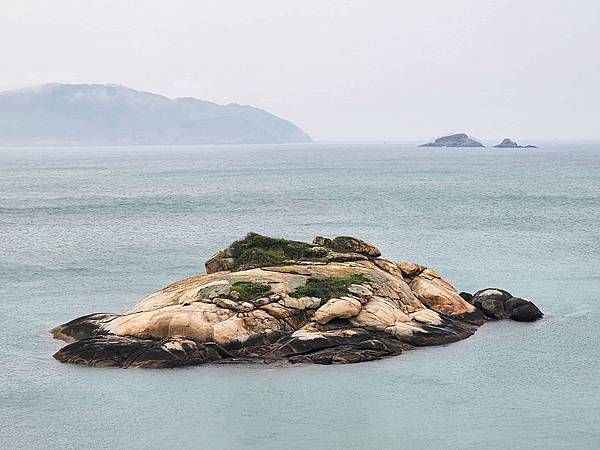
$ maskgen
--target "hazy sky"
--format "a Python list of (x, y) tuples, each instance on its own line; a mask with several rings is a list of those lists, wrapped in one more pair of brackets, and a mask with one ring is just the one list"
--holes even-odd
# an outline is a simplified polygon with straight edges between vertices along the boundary
[(536, 138), (600, 139), (600, 0), (306, 1), (156, 1), (0, 0), (0, 90), (50, 82), (85, 83), (114, 83), (171, 96), (192, 96), (220, 103), (235, 102), (259, 106), (294, 122), (318, 140), (371, 140), (426, 139), (451, 131), (463, 131), (484, 139), (508, 137), (524, 140)]

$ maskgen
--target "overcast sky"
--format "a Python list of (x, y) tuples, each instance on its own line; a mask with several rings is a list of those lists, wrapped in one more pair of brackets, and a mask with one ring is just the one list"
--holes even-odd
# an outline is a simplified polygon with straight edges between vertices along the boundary
[(463, 131), (483, 139), (510, 137), (517, 139), (600, 139), (600, 0), (556, 0), (282, 1), (154, 1), (0, 0), (0, 91), (49, 82), (82, 83), (114, 83), (171, 96), (192, 96), (220, 103), (234, 102), (258, 106), (294, 122), (318, 140), (381, 140), (428, 139), (450, 131)]

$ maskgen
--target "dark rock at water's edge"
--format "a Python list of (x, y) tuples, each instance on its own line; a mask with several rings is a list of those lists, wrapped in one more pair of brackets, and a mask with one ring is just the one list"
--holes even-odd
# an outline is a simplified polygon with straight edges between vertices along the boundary
[(482, 143), (469, 137), (466, 133), (458, 133), (437, 138), (434, 142), (419, 145), (419, 147), (485, 147)]
[(416, 347), (446, 344), (467, 338), (488, 320), (509, 319), (526, 322), (541, 319), (542, 313), (533, 303), (500, 289), (490, 288), (471, 294), (457, 291), (447, 280), (432, 270), (416, 263), (396, 262), (381, 258), (379, 249), (370, 243), (353, 237), (315, 238), (312, 243), (273, 238), (252, 233), (212, 256), (206, 263), (207, 273), (179, 281), (147, 297), (123, 314), (95, 313), (78, 318), (52, 329), (53, 337), (70, 342), (53, 356), (61, 362), (93, 366), (157, 368), (229, 363), (295, 363), (340, 364), (367, 361), (395, 355)]
[(472, 294), (465, 292), (460, 292), (459, 294), (461, 297), (462, 298), (471, 304)]
[(494, 147), (499, 148), (539, 148), (536, 146), (532, 145), (528, 145), (524, 146), (520, 145), (508, 138), (504, 138), (502, 142), (494, 146)]
[(20, 90), (0, 92), (0, 145), (149, 145), (168, 144), (241, 144), (294, 143), (313, 142), (307, 134), (291, 122), (258, 108), (234, 103), (222, 105), (189, 97), (172, 99), (158, 94), (134, 90), (124, 86), (99, 84), (49, 84)]
[(535, 304), (528, 300), (513, 296), (508, 292), (504, 290), (496, 288), (488, 288), (479, 291), (472, 295), (468, 301), (479, 310), (481, 310), (488, 319), (511, 319), (516, 321), (529, 322), (542, 318), (543, 314)]
[(86, 365), (97, 367), (119, 367), (160, 368), (202, 364), (232, 357), (233, 356), (216, 344), (211, 342), (204, 343), (192, 338), (180, 336), (174, 336), (161, 339), (146, 339), (129, 336), (97, 335), (92, 337), (81, 339), (65, 347), (53, 356), (61, 362)]

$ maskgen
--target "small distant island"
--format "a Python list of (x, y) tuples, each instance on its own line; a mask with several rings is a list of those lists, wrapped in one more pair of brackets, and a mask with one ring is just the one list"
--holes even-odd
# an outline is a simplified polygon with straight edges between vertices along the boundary
[(470, 138), (467, 134), (463, 133), (458, 133), (437, 138), (434, 142), (419, 145), (419, 147), (485, 147), (482, 143), (474, 139)]
[(538, 147), (534, 145), (530, 145), (522, 146), (508, 138), (504, 138), (502, 142), (494, 146), (494, 147), (499, 148), (538, 148)]
[[(443, 136), (436, 139), (432, 142), (419, 145), (419, 147), (486, 147), (482, 143), (470, 137), (465, 133), (458, 133), (454, 134)], [(494, 146), (496, 148), (538, 148), (536, 145), (529, 145), (523, 146), (508, 138), (504, 138), (502, 142)]]

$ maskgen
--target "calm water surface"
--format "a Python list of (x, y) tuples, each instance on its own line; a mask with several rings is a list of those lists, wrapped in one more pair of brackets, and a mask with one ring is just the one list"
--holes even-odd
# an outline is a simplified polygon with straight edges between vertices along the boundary
[[(281, 448), (541, 448), (600, 449), (600, 145), (555, 144), (539, 149), (421, 149), (400, 145), (312, 145), (275, 146), (0, 149), (0, 448), (206, 448), (210, 449)], [(534, 324), (507, 322), (484, 325), (473, 338), (447, 346), (412, 351), (391, 359), (348, 366), (299, 366), (288, 369), (263, 367), (201, 367), (158, 371), (85, 368), (60, 364), (50, 357), (62, 344), (52, 340), (47, 331), (55, 325), (90, 312), (120, 312), (149, 293), (173, 281), (201, 272), (207, 256), (250, 231), (308, 241), (318, 234), (359, 236), (376, 243), (387, 257), (424, 263), (447, 275), (461, 291), (497, 286), (534, 300), (547, 316)]]

